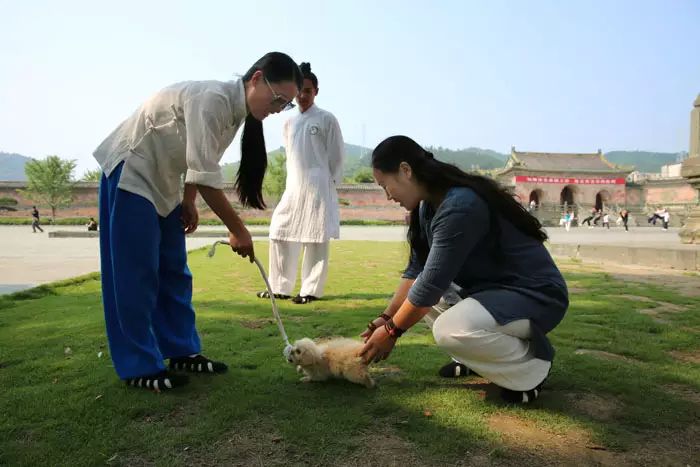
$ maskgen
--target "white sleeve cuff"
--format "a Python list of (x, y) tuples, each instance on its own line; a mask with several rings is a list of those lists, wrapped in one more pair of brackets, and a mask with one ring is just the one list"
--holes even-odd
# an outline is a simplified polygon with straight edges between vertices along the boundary
[(223, 189), (223, 178), (221, 170), (214, 172), (200, 172), (190, 169), (186, 171), (185, 183), (191, 184), (202, 185), (217, 189)]

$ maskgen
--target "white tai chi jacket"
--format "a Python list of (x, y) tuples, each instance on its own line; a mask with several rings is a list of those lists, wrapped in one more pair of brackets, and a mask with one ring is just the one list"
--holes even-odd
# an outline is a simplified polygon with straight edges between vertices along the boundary
[(285, 123), (283, 134), (286, 156), (286, 164), (287, 174), (285, 191), (273, 214), (270, 227), (270, 238), (275, 240), (317, 243), (327, 242), (331, 238), (339, 238), (339, 208), (336, 187), (342, 180), (342, 166), (344, 154), (344, 144), (340, 127), (337, 120), (332, 114), (313, 105), (304, 113), (299, 112)]
[(220, 189), (224, 184), (219, 162), (247, 115), (244, 85), (241, 80), (228, 82), (212, 81), (192, 81), (177, 83), (163, 89), (150, 98), (108, 136), (93, 153), (106, 176), (124, 160), (124, 164), (119, 183), (119, 188), (140, 195), (152, 202), (160, 216), (166, 217), (182, 200), (182, 175), (187, 183), (198, 184)]

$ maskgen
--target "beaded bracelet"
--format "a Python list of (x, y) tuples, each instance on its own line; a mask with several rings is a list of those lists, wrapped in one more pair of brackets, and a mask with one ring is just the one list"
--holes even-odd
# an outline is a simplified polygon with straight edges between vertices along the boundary
[(400, 328), (396, 326), (393, 320), (388, 320), (384, 325), (385, 328), (390, 337), (398, 338), (405, 333), (405, 330)]

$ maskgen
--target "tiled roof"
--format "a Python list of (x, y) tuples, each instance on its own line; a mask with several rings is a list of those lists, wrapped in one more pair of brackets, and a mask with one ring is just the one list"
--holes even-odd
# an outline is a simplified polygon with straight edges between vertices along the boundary
[(528, 170), (569, 171), (575, 171), (579, 170), (584, 171), (619, 171), (624, 169), (613, 164), (607, 161), (600, 150), (595, 153), (556, 153), (534, 152), (520, 152), (512, 148), (510, 158), (507, 163), (506, 168), (520, 168)]

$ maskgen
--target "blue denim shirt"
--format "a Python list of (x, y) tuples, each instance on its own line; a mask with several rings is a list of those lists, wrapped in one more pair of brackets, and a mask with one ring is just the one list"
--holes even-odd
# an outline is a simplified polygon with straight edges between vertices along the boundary
[(426, 264), (422, 266), (413, 254), (402, 277), (416, 279), (407, 296), (412, 304), (422, 307), (435, 305), (453, 282), (457, 286), (459, 295), (476, 299), (491, 313), (500, 325), (520, 319), (530, 319), (535, 329), (533, 339), (538, 357), (552, 360), (553, 349), (544, 335), (560, 322), (568, 306), (568, 293), (565, 281), (544, 245), (537, 240), (524, 234), (502, 216), (496, 217), (500, 227), (500, 256), (497, 260), (493, 253), (495, 231), (491, 231), (490, 210), (485, 201), (468, 187), (452, 187), (436, 211), (425, 202), (421, 203), (419, 214), (421, 231), (430, 246)]

